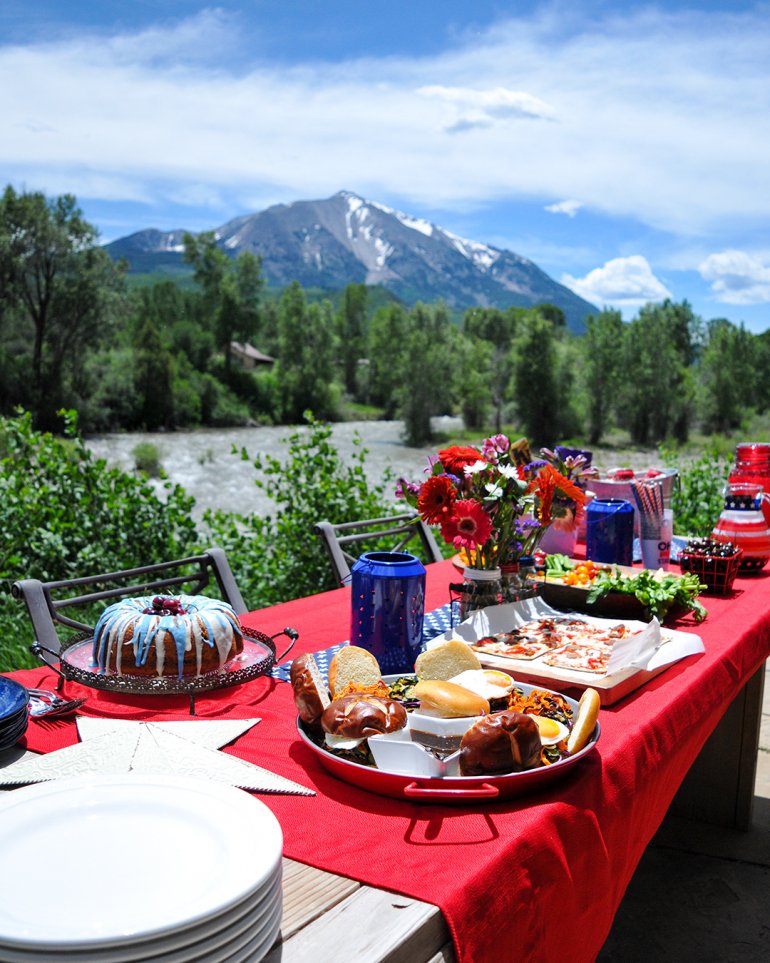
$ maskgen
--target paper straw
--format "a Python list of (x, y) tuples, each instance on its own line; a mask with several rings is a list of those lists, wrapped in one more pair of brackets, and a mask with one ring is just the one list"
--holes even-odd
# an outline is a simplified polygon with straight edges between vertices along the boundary
[(664, 504), (662, 482), (655, 480), (631, 481), (631, 488), (636, 501), (640, 516), (640, 526), (643, 536), (655, 538), (659, 532), (663, 518)]

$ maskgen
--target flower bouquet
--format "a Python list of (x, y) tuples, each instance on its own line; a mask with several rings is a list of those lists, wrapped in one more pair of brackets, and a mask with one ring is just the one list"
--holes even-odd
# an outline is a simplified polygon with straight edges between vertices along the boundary
[(567, 506), (585, 503), (584, 492), (546, 460), (523, 463), (519, 453), (528, 448), (519, 441), (513, 445), (505, 435), (499, 434), (484, 440), (481, 447), (455, 446), (439, 451), (437, 457), (432, 457), (428, 469), (429, 477), (419, 485), (400, 480), (396, 494), (406, 500), (428, 524), (437, 525), (445, 542), (464, 554), (467, 560), (466, 577), (473, 572), (487, 572), (500, 579), (500, 568), (518, 563), (519, 559), (533, 554), (547, 528), (570, 510)]

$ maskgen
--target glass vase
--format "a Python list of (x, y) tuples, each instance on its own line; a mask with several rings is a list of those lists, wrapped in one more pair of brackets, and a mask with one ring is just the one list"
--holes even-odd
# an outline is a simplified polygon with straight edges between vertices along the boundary
[(501, 567), (501, 573), (502, 599), (503, 603), (517, 602), (537, 596), (539, 592), (538, 586), (533, 577), (535, 570), (533, 557), (523, 557), (518, 561)]
[(473, 611), (502, 603), (502, 574), (499, 568), (485, 570), (477, 569), (466, 566), (463, 575), (463, 582), (460, 593), (460, 620), (467, 618)]

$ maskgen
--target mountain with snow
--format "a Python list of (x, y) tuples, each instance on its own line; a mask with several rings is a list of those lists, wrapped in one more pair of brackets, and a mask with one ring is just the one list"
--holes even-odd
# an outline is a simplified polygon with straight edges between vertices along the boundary
[[(517, 254), (460, 237), (428, 221), (405, 214), (343, 190), (328, 199), (277, 205), (255, 214), (238, 217), (215, 230), (216, 241), (233, 256), (248, 250), (260, 256), (268, 286), (281, 289), (296, 279), (304, 287), (335, 291), (353, 282), (382, 286), (405, 303), (444, 301), (452, 308), (463, 309), (474, 306), (527, 307), (546, 302), (561, 307), (571, 331), (582, 331), (585, 316), (598, 310), (542, 271), (533, 262)], [(145, 230), (113, 242), (105, 248), (114, 257), (127, 259), (131, 271), (143, 273), (181, 269), (184, 231), (165, 232)]]

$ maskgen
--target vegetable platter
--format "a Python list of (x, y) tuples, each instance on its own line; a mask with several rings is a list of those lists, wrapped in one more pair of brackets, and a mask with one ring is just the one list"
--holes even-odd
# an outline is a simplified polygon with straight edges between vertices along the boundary
[(698, 599), (699, 593), (704, 589), (697, 577), (689, 573), (681, 575), (661, 570), (656, 572), (622, 565), (602, 565), (589, 561), (574, 560), (562, 555), (543, 555), (541, 566), (535, 577), (542, 599), (558, 610), (581, 612), (599, 617), (649, 621), (656, 616), (661, 623), (673, 621), (691, 613), (695, 621), (702, 621), (708, 613)]

